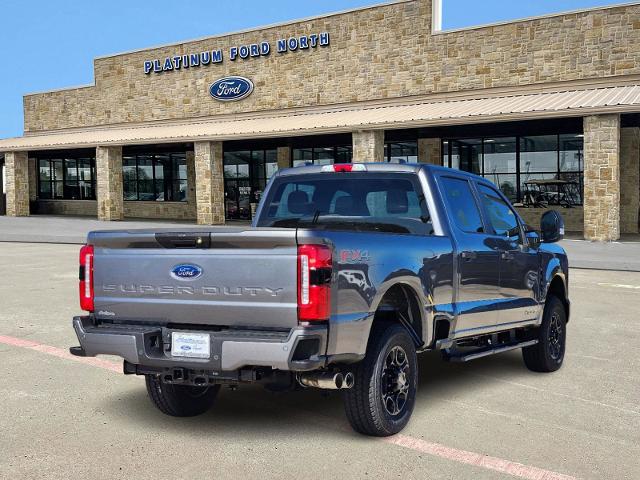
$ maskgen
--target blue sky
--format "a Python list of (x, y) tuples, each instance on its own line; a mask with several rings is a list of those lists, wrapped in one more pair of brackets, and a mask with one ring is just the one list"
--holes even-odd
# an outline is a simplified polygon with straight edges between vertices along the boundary
[[(93, 83), (93, 57), (169, 43), (335, 11), (378, 3), (374, 0), (324, 0), (317, 2), (294, 0), (233, 0), (229, 2), (216, 0), (100, 0), (92, 1), (62, 0), (2, 0), (0, 7), (0, 56), (3, 60), (0, 70), (0, 138), (23, 135), (22, 96), (26, 93)], [(567, 10), (619, 3), (615, 0), (444, 0), (443, 13), (443, 28), (454, 28)]]

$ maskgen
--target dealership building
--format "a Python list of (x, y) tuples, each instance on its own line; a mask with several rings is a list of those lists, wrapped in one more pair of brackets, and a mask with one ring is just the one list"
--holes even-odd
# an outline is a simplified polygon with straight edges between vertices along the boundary
[(436, 0), (401, 0), (364, 8), (95, 59), (95, 84), (24, 96), (24, 136), (0, 140), (0, 163), (4, 173), (2, 210), (8, 215), (83, 215), (111, 221), (133, 218), (190, 220), (205, 226), (250, 219), (268, 180), (278, 169), (302, 165), (353, 162), (423, 162), (471, 171), (494, 181), (517, 207), (527, 222), (536, 225), (545, 208), (560, 209), (569, 231), (583, 232), (586, 239), (608, 241), (627, 233), (638, 233), (640, 194), (640, 2), (453, 30), (441, 29), (441, 4)]

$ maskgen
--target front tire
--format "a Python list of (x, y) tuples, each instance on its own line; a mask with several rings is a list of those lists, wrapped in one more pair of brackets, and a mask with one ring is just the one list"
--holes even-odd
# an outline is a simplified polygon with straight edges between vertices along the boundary
[(396, 324), (384, 324), (375, 328), (372, 332), (365, 359), (354, 368), (355, 383), (352, 389), (345, 391), (344, 400), (346, 415), (353, 429), (365, 435), (384, 437), (398, 433), (406, 426), (413, 412), (418, 383), (418, 369), (415, 345), (405, 328)]
[(152, 375), (146, 375), (146, 386), (149, 397), (154, 405), (163, 413), (170, 416), (179, 417), (193, 417), (204, 413), (210, 409), (220, 389), (219, 385), (204, 387), (200, 387), (181, 385), (163, 383), (158, 376)]
[(523, 358), (526, 366), (531, 370), (537, 372), (551, 372), (556, 371), (562, 366), (564, 358), (566, 345), (566, 311), (563, 303), (557, 296), (548, 296), (545, 306), (542, 323), (538, 330), (538, 343), (532, 346), (523, 348)]

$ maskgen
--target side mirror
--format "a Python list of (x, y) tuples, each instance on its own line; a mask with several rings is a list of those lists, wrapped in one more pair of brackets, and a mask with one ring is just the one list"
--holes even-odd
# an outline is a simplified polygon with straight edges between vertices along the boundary
[(542, 241), (546, 243), (554, 243), (563, 239), (565, 231), (563, 218), (556, 210), (549, 210), (542, 215), (541, 220), (541, 229)]
[(534, 228), (527, 225), (525, 225), (525, 236), (527, 240), (528, 245), (532, 248), (538, 248), (542, 242), (540, 235)]

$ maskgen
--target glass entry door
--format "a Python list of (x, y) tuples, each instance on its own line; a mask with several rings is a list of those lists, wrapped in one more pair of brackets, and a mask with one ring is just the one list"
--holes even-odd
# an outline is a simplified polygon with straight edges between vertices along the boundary
[(234, 220), (251, 220), (255, 209), (265, 188), (268, 181), (277, 170), (277, 150), (248, 150), (224, 151), (225, 214), (227, 219)]
[(227, 219), (247, 220), (251, 220), (251, 190), (252, 192), (250, 181), (246, 179), (230, 180), (225, 180), (225, 210)]

